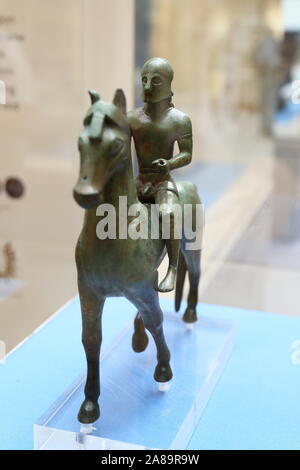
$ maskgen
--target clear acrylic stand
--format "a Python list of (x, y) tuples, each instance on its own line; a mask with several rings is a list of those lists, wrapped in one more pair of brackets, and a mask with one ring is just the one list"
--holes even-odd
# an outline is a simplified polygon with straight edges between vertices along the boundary
[(101, 418), (92, 425), (81, 425), (77, 420), (77, 414), (84, 396), (85, 373), (63, 394), (39, 420), (35, 425), (35, 449), (92, 449), (96, 450), (153, 449), (185, 449), (190, 439), (229, 357), (233, 344), (234, 330), (232, 322), (202, 316), (192, 329), (182, 321), (179, 315), (164, 313), (164, 327), (166, 339), (171, 352), (171, 364), (174, 376), (170, 384), (162, 385), (154, 381), (153, 374), (156, 363), (156, 350), (153, 340), (149, 338), (149, 345), (145, 351), (137, 354), (131, 349), (131, 341), (133, 326), (129, 325), (101, 356), (101, 395), (100, 400)]

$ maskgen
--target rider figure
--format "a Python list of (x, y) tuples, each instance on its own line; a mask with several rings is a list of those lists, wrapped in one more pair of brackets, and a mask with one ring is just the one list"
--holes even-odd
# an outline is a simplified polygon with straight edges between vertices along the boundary
[[(174, 108), (172, 101), (171, 83), (173, 78), (173, 69), (167, 60), (159, 58), (154, 58), (147, 61), (143, 66), (141, 73), (144, 106), (128, 113), (128, 118), (135, 145), (139, 168), (139, 174), (136, 181), (139, 199), (143, 202), (154, 202), (159, 205), (159, 212), (161, 217), (170, 216), (170, 239), (166, 239), (166, 244), (169, 260), (169, 267), (166, 275), (159, 285), (158, 289), (161, 293), (173, 290), (175, 285), (180, 239), (176, 236), (174, 219), (176, 212), (175, 208), (179, 203), (179, 195), (175, 184), (170, 174), (171, 170), (184, 166), (190, 163), (192, 156), (192, 128), (190, 118), (182, 112)], [(178, 143), (179, 153), (173, 157), (173, 152), (175, 141)]]

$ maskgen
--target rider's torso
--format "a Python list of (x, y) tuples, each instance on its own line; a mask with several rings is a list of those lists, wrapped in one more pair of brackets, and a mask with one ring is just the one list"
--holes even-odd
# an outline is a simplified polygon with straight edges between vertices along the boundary
[(174, 144), (178, 136), (178, 115), (179, 111), (171, 107), (166, 111), (159, 118), (154, 120), (143, 111), (142, 107), (130, 113), (130, 117), (129, 120), (132, 134), (134, 141), (140, 172), (142, 172), (144, 168), (149, 170), (153, 161), (159, 158), (170, 159), (173, 155)]

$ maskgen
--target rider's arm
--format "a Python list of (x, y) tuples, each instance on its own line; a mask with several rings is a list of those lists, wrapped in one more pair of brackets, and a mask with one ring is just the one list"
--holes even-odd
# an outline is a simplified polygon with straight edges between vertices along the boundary
[(179, 124), (178, 129), (178, 134), (177, 141), (179, 149), (179, 153), (168, 160), (168, 169), (171, 170), (182, 167), (189, 164), (192, 158), (192, 149), (193, 145), (192, 134), (192, 127), (191, 122), (188, 116), (184, 115)]

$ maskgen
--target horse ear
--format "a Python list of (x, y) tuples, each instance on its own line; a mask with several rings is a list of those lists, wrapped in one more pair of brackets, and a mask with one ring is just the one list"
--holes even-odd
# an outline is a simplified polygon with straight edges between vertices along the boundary
[(126, 115), (126, 98), (124, 93), (122, 89), (117, 89), (114, 96), (113, 100), (113, 104), (119, 108), (122, 113)]
[(88, 92), (90, 96), (91, 100), (91, 104), (93, 104), (101, 99), (99, 94), (94, 90), (89, 90)]

